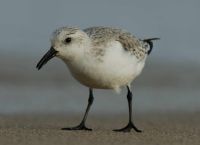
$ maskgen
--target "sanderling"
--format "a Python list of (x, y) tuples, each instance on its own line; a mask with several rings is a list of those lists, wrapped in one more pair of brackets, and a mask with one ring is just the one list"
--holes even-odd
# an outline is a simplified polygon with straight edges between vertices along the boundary
[(128, 91), (127, 96), (129, 111), (129, 122), (125, 128), (113, 130), (118, 131), (129, 132), (132, 128), (137, 132), (142, 132), (134, 124), (132, 118), (132, 93), (130, 89), (131, 84), (134, 79), (140, 74), (145, 64), (145, 61), (147, 57), (151, 52), (153, 45), (152, 40), (158, 40), (159, 38), (142, 39), (138, 39), (130, 33), (120, 29), (108, 27), (92, 27), (82, 30), (78, 28), (72, 27), (63, 27), (56, 30), (53, 34), (51, 40), (51, 47), (49, 51), (44, 55), (37, 65), (38, 70), (52, 58), (56, 56), (60, 58), (65, 62), (69, 69), (73, 77), (81, 83), (89, 88), (89, 96), (88, 103), (83, 119), (79, 125), (75, 127), (63, 128), (63, 130), (93, 130), (86, 127), (85, 124), (87, 117), (89, 111), (94, 99), (93, 94), (93, 89), (111, 89), (118, 90), (122, 87), (126, 86)]

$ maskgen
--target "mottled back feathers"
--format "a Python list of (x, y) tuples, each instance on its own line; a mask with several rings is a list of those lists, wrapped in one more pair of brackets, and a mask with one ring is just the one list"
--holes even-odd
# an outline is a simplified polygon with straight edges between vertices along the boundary
[(136, 59), (142, 60), (145, 56), (147, 54), (148, 50), (149, 49), (145, 48), (149, 46), (143, 44), (144, 42), (140, 40), (139, 40), (134, 36), (132, 34), (121, 29), (106, 27), (92, 27), (85, 29), (82, 31), (86, 32), (91, 39), (94, 46), (99, 46), (104, 44), (104, 45), (113, 40), (114, 41), (119, 41), (125, 50), (130, 53), (136, 56), (138, 58)]

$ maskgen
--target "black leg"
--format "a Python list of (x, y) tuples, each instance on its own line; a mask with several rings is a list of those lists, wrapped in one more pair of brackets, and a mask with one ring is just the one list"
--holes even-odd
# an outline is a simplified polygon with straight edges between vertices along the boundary
[(81, 122), (78, 126), (66, 128), (62, 128), (62, 130), (84, 130), (91, 131), (92, 129), (86, 127), (85, 124), (87, 117), (89, 111), (94, 99), (93, 95), (93, 91), (90, 87), (89, 92), (89, 96), (87, 108), (83, 118)]
[(117, 129), (113, 131), (124, 132), (130, 132), (132, 128), (133, 129), (137, 132), (141, 132), (142, 131), (138, 129), (134, 124), (132, 120), (132, 93), (127, 85), (128, 94), (127, 92), (127, 96), (129, 111), (129, 121), (127, 125), (123, 128), (121, 129)]

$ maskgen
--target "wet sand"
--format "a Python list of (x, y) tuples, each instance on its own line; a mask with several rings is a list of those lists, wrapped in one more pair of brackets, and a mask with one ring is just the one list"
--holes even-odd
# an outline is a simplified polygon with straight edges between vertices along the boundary
[(119, 145), (162, 145), (199, 145), (200, 141), (200, 113), (145, 113), (141, 114), (135, 115), (135, 124), (144, 131), (141, 133), (137, 133), (133, 131), (130, 133), (123, 133), (113, 132), (112, 129), (123, 127), (126, 123), (127, 116), (123, 115), (97, 115), (91, 114), (87, 121), (87, 126), (93, 128), (93, 132), (81, 131), (63, 131), (59, 128), (76, 125), (81, 119), (81, 115), (68, 115), (64, 114), (54, 115), (9, 115), (0, 115), (0, 144), (3, 145), (64, 145), (77, 145), (79, 144), (84, 145), (89, 144), (102, 145), (108, 145), (112, 144)]

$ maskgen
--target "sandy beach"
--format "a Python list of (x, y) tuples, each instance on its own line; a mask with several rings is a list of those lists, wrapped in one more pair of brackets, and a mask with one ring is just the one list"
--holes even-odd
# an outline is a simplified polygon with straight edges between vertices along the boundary
[[(0, 3), (0, 51), (0, 126), (0, 145), (96, 145), (200, 145), (200, 57), (199, 40), (200, 28), (199, 30), (200, 22), (199, 16), (200, 12), (200, 0), (168, 1), (150, 0), (152, 1), (110, 1), (106, 0), (96, 1), (89, 0), (83, 1), (70, 1), (66, 0), (58, 1), (41, 1), (31, 0), (5, 1), (1, 0)], [(63, 131), (61, 128), (74, 126), (79, 124), (83, 116), (88, 100), (89, 93), (88, 88), (76, 81), (73, 77), (63, 61), (57, 58), (53, 59), (49, 62), (39, 71), (35, 68), (38, 62), (51, 46), (57, 48), (58, 46), (53, 45), (52, 36), (52, 32), (56, 29), (65, 26), (76, 27), (83, 29), (94, 26), (107, 26), (123, 29), (140, 39), (145, 39), (159, 37), (160, 41), (155, 41), (152, 53), (147, 58), (144, 69), (141, 74), (134, 81), (131, 86), (133, 94), (133, 117), (135, 125), (144, 132), (138, 134), (134, 131), (127, 133), (114, 132), (111, 130), (122, 128), (127, 124), (128, 118), (127, 92), (126, 87), (122, 88), (121, 92), (117, 93), (112, 90), (94, 89), (94, 103), (90, 111), (86, 124), (88, 128), (92, 128), (93, 132), (83, 131)], [(103, 32), (101, 38), (107, 38)], [(124, 36), (124, 42), (129, 43)], [(118, 65), (113, 65), (109, 66), (114, 68)], [(131, 65), (129, 70), (134, 69)], [(126, 50), (131, 46), (127, 45)], [(64, 42), (62, 46), (67, 46)], [(114, 55), (108, 58), (112, 59)], [(104, 42), (99, 41), (99, 44)], [(93, 69), (94, 72), (98, 70)]]
[(9, 115), (0, 115), (0, 144), (3, 145), (64, 145), (77, 145), (79, 144), (84, 145), (88, 144), (103, 145), (101, 144), (107, 145), (111, 144), (120, 145), (176, 145), (199, 145), (200, 141), (200, 113), (144, 113), (142, 114), (135, 115), (135, 122), (139, 128), (144, 131), (141, 133), (137, 133), (133, 131), (130, 133), (123, 133), (113, 132), (112, 129), (118, 128), (124, 126), (126, 123), (127, 116), (123, 115), (99, 115), (91, 114), (88, 119), (87, 126), (93, 128), (93, 132), (81, 131), (63, 131), (59, 128), (76, 125), (82, 117), (78, 114), (73, 116), (73, 115), (60, 114), (54, 115)]

